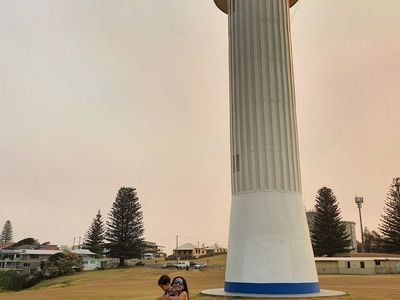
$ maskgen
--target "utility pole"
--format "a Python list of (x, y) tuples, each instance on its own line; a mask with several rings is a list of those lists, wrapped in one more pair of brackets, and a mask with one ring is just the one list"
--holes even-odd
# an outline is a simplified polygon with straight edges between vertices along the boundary
[(179, 236), (177, 234), (176, 237), (176, 259), (178, 263), (180, 259), (179, 260), (178, 251), (178, 246), (179, 248), (178, 244), (178, 240)]
[(74, 236), (73, 241), (72, 250), (74, 250), (75, 244), (75, 238)]
[(356, 203), (359, 210), (360, 225), (361, 233), (361, 241), (362, 239), (361, 246), (361, 252), (364, 252), (364, 237), (362, 221), (361, 209), (363, 201), (363, 197), (360, 197), (356, 196), (355, 199), (355, 203)]

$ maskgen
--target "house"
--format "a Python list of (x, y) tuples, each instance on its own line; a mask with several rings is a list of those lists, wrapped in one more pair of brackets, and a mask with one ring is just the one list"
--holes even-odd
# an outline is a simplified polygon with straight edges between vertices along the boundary
[(185, 259), (198, 258), (206, 255), (207, 253), (204, 247), (197, 247), (190, 243), (186, 243), (186, 244), (179, 246), (175, 249), (173, 249), (173, 255), (174, 257), (178, 257), (181, 259)]
[(41, 244), (39, 249), (46, 250), (60, 250), (60, 247), (59, 249), (58, 245), (49, 244), (45, 243), (46, 244)]
[[(0, 270), (13, 270), (17, 271), (22, 274), (31, 274), (40, 269), (41, 263), (42, 261), (46, 261), (50, 256), (64, 251), (59, 250), (30, 249), (2, 249), (0, 252)], [(77, 254), (83, 258), (84, 264), (84, 270), (90, 270), (94, 269), (93, 265), (96, 264), (96, 266), (101, 267), (101, 262), (97, 262), (95, 258), (94, 259), (95, 253), (90, 252), (88, 249), (75, 249), (70, 252)]]
[(105, 267), (101, 265), (101, 259), (95, 259), (96, 253), (91, 252), (89, 249), (73, 249), (75, 250), (71, 250), (71, 252), (76, 254), (82, 257), (84, 264), (84, 269), (85, 271), (89, 270), (93, 270), (98, 268)]
[(158, 245), (154, 242), (144, 241), (145, 246), (144, 253), (145, 258), (151, 259), (154, 258), (163, 258), (167, 255), (166, 254), (162, 252), (162, 248), (165, 248), (162, 246)]
[(211, 256), (221, 254), (227, 253), (227, 248), (225, 248), (221, 246), (216, 243), (214, 245), (210, 246), (208, 246), (205, 248), (207, 256)]
[(62, 251), (57, 250), (48, 250), (26, 249), (2, 249), (0, 252), (0, 270), (14, 270), (19, 272), (22, 274), (31, 274), (40, 269), (40, 265), (42, 261), (46, 261), (50, 256)]

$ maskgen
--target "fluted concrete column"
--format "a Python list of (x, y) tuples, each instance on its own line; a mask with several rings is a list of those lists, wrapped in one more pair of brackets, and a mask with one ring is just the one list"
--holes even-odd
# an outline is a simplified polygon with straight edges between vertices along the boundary
[(233, 194), (244, 192), (265, 190), (301, 192), (299, 160), (293, 84), (293, 77), (288, 26), (288, 8), (284, 0), (274, 1), (231, 1), (229, 17), (230, 59), (230, 99), (231, 103), (232, 181)]
[[(229, 19), (230, 85), (231, 148), (232, 176), (232, 200), (225, 288), (226, 292), (273, 294), (319, 293), (319, 287), (305, 213), (301, 195), (301, 183), (299, 161), (294, 89), (289, 20), (289, 0), (228, 0), (227, 4)], [(290, 0), (292, 4), (297, 1)]]

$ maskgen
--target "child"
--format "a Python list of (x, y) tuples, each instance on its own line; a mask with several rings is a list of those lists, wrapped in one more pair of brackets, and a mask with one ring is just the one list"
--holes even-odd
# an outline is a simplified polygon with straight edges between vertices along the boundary
[(171, 280), (169, 276), (167, 275), (163, 275), (159, 278), (158, 283), (159, 287), (164, 291), (164, 295), (156, 299), (165, 299), (165, 297), (177, 296), (177, 291), (171, 287)]

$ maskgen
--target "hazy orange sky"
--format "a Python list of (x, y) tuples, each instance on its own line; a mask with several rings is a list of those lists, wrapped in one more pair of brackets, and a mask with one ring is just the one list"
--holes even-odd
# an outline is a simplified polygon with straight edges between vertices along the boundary
[[(0, 0), (0, 202), (0, 227), (8, 218), (12, 222), (15, 240), (30, 237), (59, 244), (72, 244), (73, 238), (83, 237), (98, 209), (106, 216), (121, 185), (137, 188), (144, 216), (145, 237), (167, 247), (168, 252), (175, 244), (175, 235), (180, 235), (179, 243), (227, 244), (230, 202), (230, 178), (227, 17), (216, 8), (212, 0), (117, 0), (46, 0), (24, 1)], [(356, 194), (364, 197), (363, 224), (372, 230), (377, 228), (388, 188), (393, 177), (400, 176), (399, 150), (400, 138), (398, 125), (400, 113), (400, 0), (301, 0), (292, 9), (292, 37), (304, 206), (313, 208), (316, 191), (323, 186), (331, 187), (338, 199), (343, 219), (356, 222), (359, 231), (358, 212), (353, 200)]]

